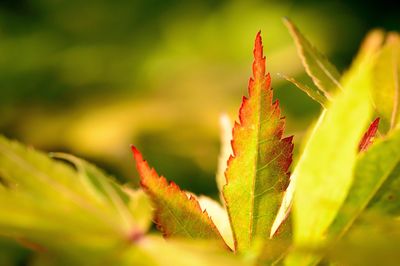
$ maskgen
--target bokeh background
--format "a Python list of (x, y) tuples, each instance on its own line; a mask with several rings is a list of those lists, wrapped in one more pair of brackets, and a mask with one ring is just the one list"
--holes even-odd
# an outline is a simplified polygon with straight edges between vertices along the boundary
[(305, 130), (319, 114), (319, 106), (277, 74), (282, 73), (310, 83), (302, 68), (293, 43), (281, 20), (284, 15), (290, 17), (308, 38), (336, 64), (342, 72), (346, 69), (366, 32), (375, 27), (382, 27), (388, 30), (400, 30), (400, 11), (395, 1), (282, 1), (252, 1), (224, 0), (191, 1), (173, 0), (112, 1), (106, 0), (1, 0), (0, 5), (0, 133), (46, 151), (60, 151), (72, 153), (96, 163), (123, 182), (137, 182), (129, 145), (134, 143), (157, 170), (186, 189), (202, 194), (215, 195), (217, 190), (214, 179), (219, 149), (219, 115), (224, 112), (236, 118), (242, 95), (247, 94), (247, 84), (251, 69), (253, 41), (256, 33), (262, 29), (268, 69), (271, 73), (276, 97), (280, 99), (284, 114), (287, 118), (287, 134), (294, 134), (298, 144)]

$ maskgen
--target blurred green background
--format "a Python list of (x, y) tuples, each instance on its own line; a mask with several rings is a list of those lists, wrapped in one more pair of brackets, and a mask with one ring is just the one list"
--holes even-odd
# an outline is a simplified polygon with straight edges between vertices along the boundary
[(158, 171), (184, 188), (202, 194), (215, 195), (217, 190), (214, 179), (219, 147), (219, 115), (224, 112), (236, 118), (242, 95), (247, 94), (247, 84), (251, 69), (253, 40), (258, 30), (262, 30), (268, 69), (271, 73), (276, 97), (280, 99), (284, 114), (287, 118), (287, 134), (295, 134), (295, 141), (300, 141), (304, 131), (319, 113), (319, 106), (276, 74), (283, 73), (311, 83), (305, 76), (291, 39), (281, 20), (284, 15), (290, 17), (308, 38), (336, 64), (341, 71), (346, 69), (366, 32), (373, 27), (382, 27), (388, 30), (399, 30), (400, 22), (399, 9), (394, 2), (334, 1), (190, 1), (168, 0), (117, 1), (98, 0), (94, 1), (62, 0), (2, 0), (0, 4), (0, 132), (40, 149), (73, 153), (94, 162), (124, 182), (137, 181), (129, 146), (134, 143)]

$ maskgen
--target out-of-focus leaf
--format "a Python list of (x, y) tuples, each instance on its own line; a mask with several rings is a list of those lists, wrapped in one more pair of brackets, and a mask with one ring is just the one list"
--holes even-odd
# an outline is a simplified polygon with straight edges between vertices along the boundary
[(52, 153), (53, 157), (66, 160), (72, 163), (76, 168), (81, 181), (88, 191), (94, 194), (98, 199), (113, 207), (122, 219), (123, 224), (128, 228), (126, 229), (134, 227), (144, 232), (148, 230), (151, 224), (152, 214), (152, 208), (150, 200), (142, 190), (133, 190), (129, 188), (120, 186), (111, 177), (106, 175), (101, 169), (90, 163), (73, 155), (60, 153)]
[(166, 266), (174, 265), (181, 266), (185, 266), (189, 265), (194, 266), (202, 266), (206, 265), (215, 266), (227, 265), (237, 266), (254, 265), (255, 259), (253, 258), (248, 258), (233, 254), (223, 249), (221, 249), (218, 241), (212, 240), (169, 239), (168, 242), (159, 237), (153, 236), (149, 236), (146, 240), (141, 243), (141, 249), (143, 250), (155, 260), (153, 265)]
[(284, 120), (281, 116), (278, 100), (273, 103), (273, 94), (270, 85), (270, 75), (265, 72), (265, 62), (260, 32), (255, 39), (253, 70), (253, 76), (249, 82), (249, 98), (243, 97), (242, 105), (239, 112), (239, 122), (234, 125), (232, 142), (233, 156), (229, 159), (226, 173), (227, 183), (223, 191), (234, 237), (236, 250), (242, 252), (251, 247), (252, 240), (256, 238), (269, 238), (271, 227), (276, 215), (288, 182), (288, 169), (291, 163), (293, 146), (292, 137), (282, 138), (284, 129)]
[(381, 128), (385, 133), (394, 128), (400, 121), (400, 108), (399, 104), (400, 100), (400, 35), (396, 33), (389, 33), (385, 43), (378, 55), (376, 61), (374, 68), (374, 89), (372, 92), (372, 98), (374, 102), (377, 114), (377, 115), (381, 117)]
[(328, 236), (335, 238), (338, 238), (346, 232), (357, 218), (365, 209), (384, 183), (394, 171), (400, 160), (400, 130), (397, 130), (385, 138), (381, 139), (362, 154), (360, 156), (357, 160), (355, 168), (353, 181), (347, 197), (336, 216), (328, 231)]
[(294, 218), (294, 240), (296, 245), (318, 245), (323, 239), (324, 232), (332, 222), (346, 196), (352, 181), (352, 175), (357, 156), (358, 145), (370, 117), (371, 109), (369, 102), (369, 91), (371, 87), (371, 62), (367, 60), (360, 64), (354, 65), (344, 78), (343, 82), (344, 88), (322, 114), (306, 144), (304, 151), (295, 169), (292, 178), (296, 181), (295, 188), (293, 212)]
[(201, 195), (201, 196), (197, 197), (202, 210), (207, 212), (218, 229), (226, 244), (233, 250), (234, 248), (234, 244), (232, 230), (230, 224), (229, 217), (226, 209), (219, 203), (209, 197)]
[[(57, 161), (44, 154), (0, 136), (0, 175), (3, 181), (0, 187), (0, 235), (16, 239), (25, 246), (31, 249), (40, 250), (44, 256), (54, 258), (60, 256), (64, 262), (71, 261), (72, 265), (100, 265), (100, 261), (114, 261), (119, 259), (118, 246), (127, 243), (134, 246), (140, 241), (147, 230), (152, 210), (147, 202), (139, 209), (132, 210), (128, 207), (136, 201), (144, 202), (142, 196), (133, 197), (117, 184), (105, 176), (100, 170), (78, 158), (72, 157), (78, 171), (63, 162)], [(140, 215), (141, 219), (135, 220), (136, 215)]]
[(268, 239), (264, 239), (261, 243), (262, 243), (262, 248), (257, 259), (257, 265), (263, 265), (267, 266), (274, 265), (282, 265), (283, 261), (289, 250), (291, 243), (291, 239), (285, 237), (283, 238), (278, 236), (277, 238)]
[(23, 264), (23, 263), (30, 254), (29, 250), (26, 249), (17, 244), (15, 241), (6, 239), (2, 237), (0, 237), (0, 265), (11, 266), (15, 266)]
[(364, 134), (359, 144), (359, 151), (361, 152), (367, 150), (370, 145), (372, 144), (378, 129), (380, 118), (376, 118), (370, 125), (366, 132)]
[(166, 237), (171, 236), (182, 236), (194, 239), (213, 239), (223, 241), (221, 235), (206, 211), (202, 211), (198, 202), (193, 196), (187, 196), (176, 184), (172, 182), (168, 184), (165, 178), (158, 175), (154, 169), (149, 167), (148, 163), (144, 160), (141, 154), (133, 145), (132, 149), (137, 168), (141, 179), (141, 185), (151, 198), (154, 204), (155, 209), (155, 221), (160, 229)]
[(378, 265), (397, 266), (400, 260), (399, 245), (400, 247), (400, 220), (382, 215), (379, 213), (369, 212), (363, 214), (360, 218), (358, 223), (354, 225), (345, 238), (341, 239), (332, 246), (329, 246), (326, 258), (336, 265), (373, 266)]
[(377, 213), (389, 215), (395, 217), (400, 215), (400, 201), (399, 197), (400, 193), (400, 161), (396, 166), (380, 189), (372, 200), (368, 207), (368, 209), (373, 211)]
[(227, 114), (220, 115), (220, 141), (221, 145), (220, 152), (218, 160), (218, 166), (216, 176), (216, 181), (220, 195), (221, 201), (225, 204), (223, 197), (223, 188), (226, 183), (225, 171), (227, 166), (227, 162), (230, 157), (233, 153), (231, 144), (232, 136), (232, 124), (230, 119)]
[(17, 186), (19, 190), (29, 191), (29, 193), (36, 194), (42, 198), (50, 194), (59, 197), (63, 196), (79, 204), (83, 198), (78, 199), (78, 195), (86, 198), (93, 198), (81, 184), (76, 179), (76, 174), (72, 168), (68, 167), (64, 164), (53, 161), (46, 155), (42, 153), (14, 142), (9, 141), (0, 135), (0, 166), (2, 179), (12, 187)]
[(327, 95), (322, 93), (320, 90), (314, 87), (310, 87), (305, 84), (302, 83), (294, 78), (286, 76), (287, 75), (280, 74), (280, 76), (281, 76), (293, 84), (298, 88), (304, 92), (311, 98), (317, 102), (323, 107), (325, 108), (325, 106), (328, 100)]
[(374, 56), (380, 50), (385, 37), (385, 32), (382, 30), (378, 29), (374, 29), (369, 32), (362, 42), (356, 56), (353, 61), (353, 65), (357, 65), (370, 58)]
[(338, 88), (342, 88), (340, 82), (340, 74), (334, 65), (330, 63), (326, 56), (321, 53), (306, 39), (292, 22), (288, 19), (284, 17), (284, 23), (288, 29), (292, 36), (296, 44), (299, 55), (308, 75), (311, 77), (314, 83), (325, 97), (329, 99), (332, 94)]
[[(284, 196), (282, 202), (275, 220), (271, 229), (271, 235), (274, 235), (278, 230), (281, 226), (284, 221), (289, 217), (291, 209), (293, 204), (293, 200), (295, 189), (296, 182), (295, 177), (293, 174), (290, 177), (290, 181), (288, 186), (285, 192), (284, 191)], [(317, 121), (315, 121), (306, 131), (303, 138), (305, 140), (309, 139), (311, 136)], [(299, 149), (299, 154), (302, 154), (305, 148), (306, 142), (307, 141), (303, 141), (298, 149)]]
[(127, 206), (130, 211), (130, 215), (131, 215), (135, 225), (140, 228), (145, 232), (149, 230), (152, 224), (153, 212), (153, 208), (150, 199), (144, 191), (140, 189), (134, 190), (128, 187), (121, 187), (126, 192), (129, 197), (129, 202), (128, 200)]

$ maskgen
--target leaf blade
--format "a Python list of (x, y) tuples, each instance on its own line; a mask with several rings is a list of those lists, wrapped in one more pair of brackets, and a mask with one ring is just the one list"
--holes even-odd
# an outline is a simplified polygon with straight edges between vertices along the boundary
[(371, 65), (370, 61), (365, 61), (364, 64), (353, 66), (349, 73), (347, 73), (343, 82), (345, 90), (339, 93), (332, 104), (321, 116), (310, 138), (307, 143), (303, 154), (298, 163), (292, 176), (296, 181), (296, 191), (294, 195), (294, 204), (293, 208), (294, 220), (294, 239), (297, 244), (315, 244), (322, 241), (324, 232), (332, 221), (345, 197), (351, 183), (353, 167), (355, 162), (359, 143), (371, 113), (371, 107), (369, 103), (369, 90), (372, 86), (370, 77)]
[(382, 128), (385, 133), (394, 128), (400, 121), (399, 103), (400, 99), (400, 35), (396, 33), (389, 33), (385, 43), (379, 52), (374, 67), (374, 90), (372, 90), (372, 98), (374, 102), (377, 113), (382, 119)]
[(283, 19), (285, 25), (288, 29), (291, 35), (294, 40), (300, 57), (303, 65), (305, 68), (307, 73), (312, 79), (314, 83), (320, 90), (324, 94), (326, 98), (330, 98), (331, 94), (338, 88), (342, 88), (342, 87), (339, 81), (341, 76), (335, 66), (331, 63), (329, 61), (326, 56), (317, 50), (301, 33), (294, 24), (287, 18)]
[(193, 196), (188, 197), (175, 183), (171, 182), (168, 184), (165, 178), (158, 175), (154, 169), (149, 167), (148, 163), (144, 160), (140, 152), (132, 145), (132, 150), (136, 164), (141, 180), (141, 185), (146, 192), (152, 199), (155, 207), (155, 221), (159, 228), (163, 233), (165, 237), (174, 236), (179, 236), (197, 239), (214, 239), (219, 240), (224, 243), (221, 236), (213, 222), (206, 211), (202, 211), (198, 202)]
[(400, 130), (398, 130), (386, 138), (382, 139), (373, 145), (360, 156), (357, 160), (354, 179), (347, 197), (340, 209), (334, 221), (329, 228), (328, 233), (330, 237), (338, 238), (345, 233), (355, 220), (368, 205), (386, 180), (391, 174), (400, 161), (400, 151), (398, 148), (400, 145)]
[[(91, 171), (92, 177), (83, 176), (88, 172), (81, 172), (63, 161), (56, 160), (44, 153), (25, 146), (15, 141), (11, 141), (0, 135), (0, 176), (8, 183), (0, 184), (0, 235), (5, 236), (32, 246), (47, 250), (41, 255), (62, 254), (64, 262), (79, 254), (86, 254), (77, 258), (81, 263), (71, 263), (71, 265), (81, 265), (96, 264), (93, 260), (100, 261), (115, 254), (119, 257), (121, 246), (130, 243), (132, 247), (136, 248), (138, 243), (147, 231), (152, 210), (149, 205), (143, 207), (143, 196), (129, 197), (124, 203), (136, 203), (142, 205), (140, 209), (132, 209), (128, 214), (134, 222), (126, 224), (122, 216), (112, 203), (93, 192), (99, 189), (92, 183), (83, 184), (82, 179), (102, 179), (107, 185), (116, 186), (122, 190), (125, 189), (96, 171)], [(140, 220), (136, 220), (132, 212), (140, 216)]]
[(291, 137), (283, 138), (284, 122), (280, 115), (279, 102), (272, 103), (273, 94), (270, 85), (270, 75), (265, 73), (265, 57), (263, 56), (261, 36), (258, 32), (255, 43), (253, 69), (253, 76), (249, 82), (249, 98), (244, 97), (239, 112), (239, 122), (234, 124), (232, 146), (234, 155), (230, 157), (225, 175), (228, 183), (224, 188), (224, 196), (230, 219), (235, 241), (236, 251), (242, 251), (250, 248), (253, 239), (257, 237), (268, 238), (272, 224), (279, 207), (288, 179), (288, 168), (291, 163), (293, 146)]

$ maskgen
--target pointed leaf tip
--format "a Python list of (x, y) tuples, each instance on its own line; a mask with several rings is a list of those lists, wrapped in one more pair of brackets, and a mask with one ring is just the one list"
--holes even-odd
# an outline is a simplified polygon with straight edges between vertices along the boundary
[(151, 170), (149, 166), (138, 149), (133, 145), (131, 145), (131, 149), (133, 154), (134, 159), (136, 162), (136, 167), (140, 175), (141, 183), (143, 186), (144, 178), (148, 175), (142, 175), (143, 172), (148, 171), (150, 172)]
[[(262, 42), (261, 31), (259, 31), (256, 36), (254, 48), (253, 53), (254, 57), (253, 68), (253, 72), (254, 80), (252, 78), (250, 82), (251, 83), (255, 80), (263, 78), (265, 75), (265, 58), (263, 54), (263, 46)], [(254, 84), (248, 84), (250, 85), (248, 86), (252, 85)]]
[(144, 160), (142, 155), (138, 149), (133, 145), (131, 145), (131, 150), (133, 154), (134, 158), (136, 162), (143, 162)]
[(285, 119), (281, 117), (281, 112), (279, 106), (279, 101), (273, 101), (273, 94), (270, 74), (266, 72), (261, 35), (258, 33), (255, 39), (253, 69), (253, 75), (250, 79), (248, 88), (249, 94), (248, 98), (244, 97), (239, 112), (239, 122), (234, 123), (232, 145), (233, 154), (228, 161), (228, 167), (225, 173), (227, 182), (223, 192), (230, 219), (235, 241), (236, 251), (245, 251), (251, 246), (254, 239), (259, 238), (268, 238), (272, 224), (278, 211), (289, 176), (288, 169), (291, 162), (293, 146), (291, 137), (283, 138)]

